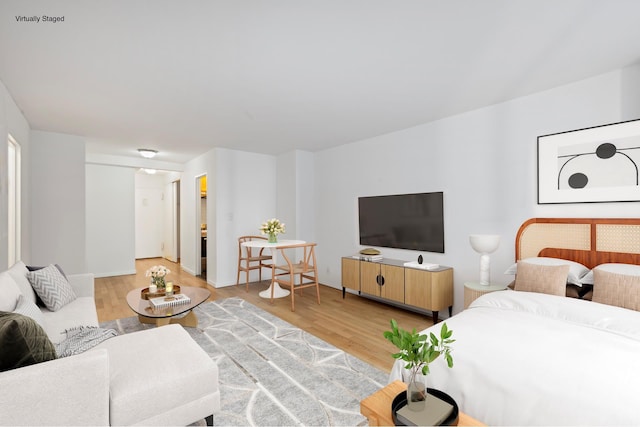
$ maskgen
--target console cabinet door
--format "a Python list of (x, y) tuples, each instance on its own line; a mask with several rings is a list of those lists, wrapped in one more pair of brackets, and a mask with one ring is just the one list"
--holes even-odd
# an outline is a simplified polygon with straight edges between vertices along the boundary
[(436, 272), (431, 276), (432, 298), (432, 310), (437, 311), (453, 306), (453, 269), (447, 269), (447, 270)]
[(405, 275), (405, 302), (406, 304), (432, 311), (440, 311), (453, 305), (453, 269), (433, 272), (407, 268)]
[(407, 268), (405, 274), (405, 303), (409, 305), (429, 310), (432, 310), (432, 285), (431, 281), (433, 273), (410, 268)]
[(379, 297), (381, 293), (380, 287), (377, 281), (377, 279), (381, 272), (380, 268), (380, 264), (372, 262), (361, 262), (360, 270), (361, 278), (361, 292)]
[(384, 284), (381, 288), (381, 297), (387, 299), (402, 303), (405, 303), (405, 271), (404, 267), (400, 267), (388, 265), (381, 265), (381, 273), (384, 279)]
[(356, 291), (360, 291), (360, 261), (357, 259), (342, 258), (342, 286)]

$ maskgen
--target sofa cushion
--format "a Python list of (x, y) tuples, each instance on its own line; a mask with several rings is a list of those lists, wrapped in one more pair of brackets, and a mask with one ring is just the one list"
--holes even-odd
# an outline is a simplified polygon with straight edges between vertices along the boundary
[(5, 272), (0, 273), (0, 311), (11, 312), (15, 309), (18, 299), (21, 294), (20, 290), (18, 286), (15, 282), (11, 275), (7, 271), (3, 271)]
[(94, 298), (88, 297), (79, 297), (59, 310), (54, 312), (45, 308), (41, 309), (44, 319), (44, 328), (53, 343), (58, 344), (66, 338), (66, 331), (73, 328), (81, 326), (95, 327), (99, 326)]
[(27, 276), (32, 286), (47, 308), (52, 311), (56, 311), (72, 301), (76, 299), (76, 295), (68, 281), (53, 264), (49, 266), (35, 271), (28, 271)]
[(5, 371), (46, 361), (55, 359), (56, 355), (55, 348), (42, 328), (33, 318), (16, 313), (0, 312), (0, 371)]
[(18, 313), (29, 317), (35, 320), (40, 326), (44, 326), (44, 317), (42, 312), (38, 306), (33, 302), (26, 299), (23, 295), (19, 295), (18, 301), (14, 310), (13, 311), (14, 313)]
[(22, 295), (24, 295), (26, 299), (36, 303), (36, 295), (27, 277), (28, 270), (23, 261), (17, 261), (8, 271), (13, 278), (20, 289)]
[[(218, 367), (210, 357), (180, 325), (169, 325), (113, 337), (95, 347), (93, 351), (103, 348), (107, 349), (109, 354), (110, 396), (111, 425), (130, 425), (137, 424), (154, 425), (187, 424), (210, 415), (218, 409), (216, 398), (219, 392), (218, 379)], [(193, 412), (192, 403), (208, 399), (212, 402), (207, 413)], [(168, 407), (162, 398), (149, 400), (150, 396), (158, 396), (158, 391), (165, 391), (170, 394)], [(161, 369), (154, 368), (159, 362)]]

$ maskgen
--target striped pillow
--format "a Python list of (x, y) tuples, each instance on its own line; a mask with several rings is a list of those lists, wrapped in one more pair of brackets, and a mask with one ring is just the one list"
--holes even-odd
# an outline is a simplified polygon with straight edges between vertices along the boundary
[(57, 311), (77, 298), (76, 294), (67, 280), (53, 264), (39, 270), (27, 272), (27, 277), (35, 291), (47, 308), (52, 311)]

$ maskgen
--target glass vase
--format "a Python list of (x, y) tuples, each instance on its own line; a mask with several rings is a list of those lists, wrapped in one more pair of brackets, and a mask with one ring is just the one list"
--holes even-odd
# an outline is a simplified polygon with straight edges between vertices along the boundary
[(274, 233), (269, 233), (268, 240), (269, 243), (277, 243), (277, 235)]
[(426, 404), (427, 390), (427, 376), (420, 373), (411, 374), (409, 378), (409, 381), (407, 385), (407, 405), (410, 410), (419, 411), (423, 410)]
[(151, 284), (155, 284), (157, 286), (157, 290), (160, 291), (164, 291), (166, 286), (165, 279), (164, 277), (152, 277), (151, 282)]

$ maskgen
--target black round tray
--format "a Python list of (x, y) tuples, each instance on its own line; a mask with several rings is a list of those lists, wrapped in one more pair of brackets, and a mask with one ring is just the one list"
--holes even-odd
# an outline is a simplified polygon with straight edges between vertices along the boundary
[[(449, 417), (440, 425), (445, 426), (456, 426), (458, 422), (459, 410), (455, 400), (445, 393), (439, 390), (431, 388), (427, 388), (427, 393), (449, 403), (454, 407)], [(392, 405), (392, 415), (393, 421), (395, 426), (404, 425), (399, 423), (396, 416), (396, 411), (407, 405), (407, 394), (405, 389), (394, 398)]]

